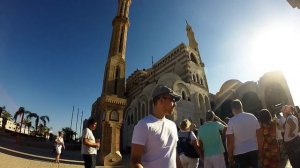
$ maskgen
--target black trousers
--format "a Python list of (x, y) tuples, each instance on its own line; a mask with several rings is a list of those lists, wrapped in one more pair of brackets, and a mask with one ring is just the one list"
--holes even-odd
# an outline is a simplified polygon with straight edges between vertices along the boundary
[(238, 168), (248, 168), (246, 167), (258, 168), (258, 152), (256, 149), (255, 151), (251, 151), (243, 154), (236, 155), (234, 156), (235, 164), (236, 164), (235, 167)]
[(300, 168), (300, 137), (298, 136), (296, 137), (290, 141), (284, 142), (284, 147), (285, 145), (286, 152), (290, 161), (290, 165), (291, 164), (293, 168)]
[(96, 166), (96, 154), (84, 154), (82, 155), (83, 157), (85, 168), (95, 168)]

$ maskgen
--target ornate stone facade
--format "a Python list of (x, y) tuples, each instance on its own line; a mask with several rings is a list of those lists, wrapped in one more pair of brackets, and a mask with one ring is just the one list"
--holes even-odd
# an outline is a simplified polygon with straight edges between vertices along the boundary
[(151, 113), (153, 109), (152, 96), (152, 92), (157, 84), (165, 85), (171, 88), (179, 94), (182, 95), (182, 100), (178, 102), (173, 116), (169, 117), (178, 125), (183, 119), (188, 118), (198, 125), (200, 121), (200, 118), (204, 118), (205, 112), (210, 109), (209, 92), (204, 68), (204, 64), (201, 59), (198, 47), (198, 43), (195, 39), (191, 26), (187, 22), (186, 30), (190, 45), (180, 44), (164, 56), (149, 69), (137, 70), (131, 75), (127, 79), (126, 87), (128, 102), (124, 118), (123, 131), (123, 150), (130, 148), (132, 135), (134, 126), (140, 119)]

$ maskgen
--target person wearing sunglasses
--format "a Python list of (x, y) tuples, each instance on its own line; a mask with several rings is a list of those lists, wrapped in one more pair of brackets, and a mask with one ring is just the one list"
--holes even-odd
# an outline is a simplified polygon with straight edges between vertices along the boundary
[(154, 90), (152, 96), (154, 107), (152, 113), (141, 120), (137, 124), (134, 129), (132, 140), (130, 164), (132, 168), (152, 168), (165, 167), (172, 168), (181, 167), (180, 161), (176, 151), (178, 136), (176, 124), (172, 121), (165, 117), (172, 115), (176, 106), (176, 102), (177, 102), (182, 98), (177, 94), (170, 88), (162, 85), (158, 85)]

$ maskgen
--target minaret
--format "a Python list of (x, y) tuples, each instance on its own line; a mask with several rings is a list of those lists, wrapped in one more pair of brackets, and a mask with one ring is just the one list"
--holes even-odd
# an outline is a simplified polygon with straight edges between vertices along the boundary
[(186, 29), (187, 35), (189, 42), (189, 47), (195, 50), (199, 56), (200, 57), (198, 46), (198, 44), (195, 38), (194, 33), (192, 29), (192, 28), (186, 20)]
[(208, 86), (206, 77), (204, 68), (205, 66), (202, 60), (198, 46), (198, 42), (196, 41), (194, 33), (192, 29), (192, 28), (186, 20), (186, 29), (187, 35), (189, 42), (189, 47), (195, 51), (196, 52), (191, 51), (199, 56), (200, 66), (201, 66), (201, 70), (203, 73), (203, 79), (204, 84), (207, 88), (208, 90)]
[(119, 0), (119, 4), (117, 16), (114, 19), (112, 23), (113, 27), (108, 58), (105, 70), (105, 78), (103, 82), (102, 95), (116, 95), (119, 97), (124, 97), (125, 89), (125, 58), (126, 48), (127, 34), (129, 26), (129, 18), (128, 18), (130, 3), (131, 5), (131, 0)]
[(111, 38), (109, 51), (107, 60), (104, 77), (101, 97), (97, 99), (92, 108), (92, 117), (96, 118), (98, 122), (98, 126), (95, 133), (95, 138), (101, 138), (101, 147), (100, 160), (101, 164), (105, 166), (110, 165), (117, 165), (122, 159), (120, 151), (120, 130), (122, 125), (123, 117), (124, 110), (127, 104), (127, 101), (125, 97), (125, 58), (126, 48), (127, 34), (129, 26), (129, 20), (128, 16), (129, 12), (129, 8), (131, 4), (131, 0), (118, 0), (118, 10), (117, 15), (114, 19), (112, 23), (113, 29)]

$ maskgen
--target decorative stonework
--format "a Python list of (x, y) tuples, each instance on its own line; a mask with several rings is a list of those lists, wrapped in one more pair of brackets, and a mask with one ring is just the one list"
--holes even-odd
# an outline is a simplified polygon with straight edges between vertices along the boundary
[(93, 105), (92, 110), (92, 117), (96, 118), (98, 122), (97, 128), (95, 132), (95, 138), (101, 138), (101, 150), (99, 154), (100, 161), (102, 165), (106, 166), (119, 164), (122, 160), (122, 156), (120, 152), (120, 132), (123, 120), (123, 116), (124, 110), (127, 104), (127, 100), (125, 97), (125, 58), (127, 37), (127, 33), (129, 26), (129, 19), (128, 17), (131, 0), (118, 0), (119, 5), (117, 15), (113, 21), (113, 29), (109, 52), (105, 70), (104, 78), (102, 88), (102, 93), (101, 97), (97, 99)]

